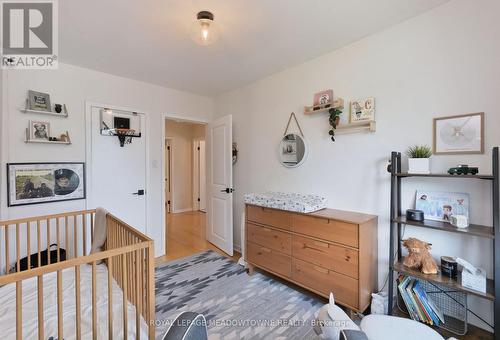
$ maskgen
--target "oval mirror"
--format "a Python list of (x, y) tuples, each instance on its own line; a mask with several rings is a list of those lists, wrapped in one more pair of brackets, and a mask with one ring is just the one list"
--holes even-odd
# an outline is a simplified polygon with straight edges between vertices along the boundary
[(306, 157), (307, 153), (307, 146), (303, 137), (299, 135), (295, 134), (286, 134), (282, 139), (280, 144), (279, 153), (279, 158), (282, 165), (289, 168), (297, 167), (303, 163)]

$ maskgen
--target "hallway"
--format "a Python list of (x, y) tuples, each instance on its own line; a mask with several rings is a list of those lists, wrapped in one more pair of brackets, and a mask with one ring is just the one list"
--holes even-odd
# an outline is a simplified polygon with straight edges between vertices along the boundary
[[(213, 245), (206, 240), (206, 214), (199, 211), (192, 211), (188, 212), (171, 214), (167, 214), (167, 242), (166, 247), (167, 251), (167, 255), (156, 259), (157, 264), (171, 261), (175, 259), (184, 257), (210, 249), (229, 257), (229, 256)], [(237, 261), (241, 254), (235, 252), (231, 259)]]

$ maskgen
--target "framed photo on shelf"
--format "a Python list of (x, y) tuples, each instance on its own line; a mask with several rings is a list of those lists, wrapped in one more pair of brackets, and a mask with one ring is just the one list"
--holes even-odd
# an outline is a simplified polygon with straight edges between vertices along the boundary
[(453, 116), (434, 118), (433, 125), (433, 154), (484, 154), (484, 113), (480, 113), (476, 113)]
[(80, 163), (11, 163), (7, 164), (7, 186), (8, 206), (15, 206), (55, 202), (71, 200), (85, 199), (86, 195), (85, 184), (85, 163)]
[(351, 100), (350, 105), (350, 123), (365, 121), (371, 121), (375, 120), (375, 98), (364, 98), (366, 99)]
[(449, 222), (452, 215), (465, 215), (469, 219), (469, 194), (465, 193), (442, 192), (432, 191), (418, 190), (416, 194), (416, 209), (424, 211), (424, 219)]
[(32, 110), (45, 111), (52, 112), (50, 100), (50, 95), (48, 94), (29, 90), (28, 95), (28, 99), (29, 109)]
[(316, 93), (315, 94), (313, 100), (313, 106), (316, 106), (326, 104), (333, 101), (333, 92), (332, 88), (327, 90)]
[(49, 140), (50, 134), (50, 123), (48, 122), (36, 121), (30, 121), (29, 132), (30, 130), (30, 140)]

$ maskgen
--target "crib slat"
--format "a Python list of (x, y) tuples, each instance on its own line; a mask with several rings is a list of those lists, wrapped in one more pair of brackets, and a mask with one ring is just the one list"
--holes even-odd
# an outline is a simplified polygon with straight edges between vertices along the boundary
[(60, 262), (60, 222), (59, 218), (56, 218), (56, 233), (57, 253), (57, 262)]
[(40, 340), (44, 340), (44, 330), (43, 299), (43, 276), (39, 275), (40, 276), (37, 276), (38, 300), (38, 339)]
[(9, 238), (9, 225), (5, 225), (5, 260), (6, 262), (5, 271), (7, 275), (9, 272), (10, 263), (10, 259)]
[(47, 249), (48, 253), (47, 260), (47, 264), (51, 264), (50, 255), (50, 219), (48, 219), (46, 220), (47, 236)]
[(137, 250), (135, 254), (136, 256), (135, 260), (136, 278), (135, 277), (136, 283), (136, 335), (136, 339), (140, 340), (141, 332), (141, 320), (142, 300), (141, 296), (142, 292), (142, 287), (140, 287), (141, 273), (141, 269), (140, 258), (141, 250)]
[(97, 340), (97, 315), (96, 294), (96, 263), (94, 260), (92, 263), (92, 332), (93, 340)]
[(127, 268), (125, 258), (125, 254), (122, 254), (122, 285), (123, 295), (122, 293), (123, 299), (123, 331), (124, 339), (127, 340), (128, 336), (128, 315), (127, 294)]
[(27, 239), (27, 268), (30, 269), (31, 267), (31, 229), (31, 223), (29, 222), (27, 222), (27, 231), (26, 235)]
[(155, 317), (155, 298), (154, 267), (154, 256), (153, 241), (149, 241), (150, 245), (146, 250), (147, 267), (148, 273), (152, 273), (147, 275), (147, 285), (146, 289), (147, 293), (147, 297), (148, 313), (147, 323), (149, 327), (148, 332), (149, 330), (149, 338), (152, 340), (155, 336), (155, 327), (152, 323)]
[(90, 221), (91, 237), (91, 243), (93, 242), (94, 238), (94, 213), (91, 212), (90, 215)]
[(79, 340), (81, 339), (81, 320), (80, 289), (80, 266), (78, 265), (76, 266), (75, 267), (75, 287), (76, 309), (76, 339)]
[(38, 259), (37, 263), (37, 267), (41, 266), (41, 235), (40, 224), (40, 220), (37, 220), (37, 242), (38, 254), (37, 259)]
[(87, 253), (87, 236), (86, 215), (84, 214), (82, 214), (83, 233), (83, 255), (84, 257)]
[(16, 338), (17, 340), (21, 340), (23, 339), (22, 334), (22, 281), (16, 281)]
[(57, 302), (58, 324), (58, 339), (64, 339), (63, 332), (63, 307), (62, 288), (63, 290), (62, 283), (62, 271), (58, 269), (57, 274)]
[(65, 216), (65, 242), (66, 254), (66, 258), (69, 259), (69, 249), (70, 251), (69, 242), (69, 231), (68, 220), (68, 216)]
[(73, 256), (74, 258), (78, 257), (78, 245), (77, 240), (78, 236), (77, 223), (77, 219), (76, 215), (73, 216), (74, 232), (74, 236), (73, 234), (74, 242), (74, 249)]
[(111, 257), (109, 258), (108, 259), (108, 336), (109, 340), (113, 340), (113, 313), (112, 284), (113, 262), (113, 258)]
[(18, 224), (16, 224), (16, 264), (17, 271), (19, 272), (21, 268), (20, 267), (20, 229), (20, 225)]

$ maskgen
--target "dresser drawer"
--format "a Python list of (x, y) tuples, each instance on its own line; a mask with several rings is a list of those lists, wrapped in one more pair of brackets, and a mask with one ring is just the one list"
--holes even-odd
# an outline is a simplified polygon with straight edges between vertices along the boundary
[(357, 279), (358, 279), (358, 251), (340, 246), (314, 240), (296, 235), (293, 235), (292, 240), (292, 253), (294, 258), (297, 258), (351, 277)]
[(258, 226), (247, 222), (247, 233), (248, 241), (256, 244), (276, 250), (287, 255), (291, 255), (292, 243), (292, 238), (291, 234), (262, 226)]
[(289, 278), (291, 275), (291, 257), (276, 251), (269, 248), (258, 245), (251, 242), (247, 242), (248, 247), (247, 252), (248, 261), (258, 266)]
[(353, 279), (344, 275), (336, 273), (310, 263), (300, 260), (294, 258), (292, 266), (292, 279), (298, 283), (315, 290), (327, 296), (328, 296), (331, 291), (334, 294), (335, 300), (351, 307), (358, 308), (358, 280)]
[(291, 215), (289, 212), (256, 206), (248, 205), (247, 208), (247, 220), (287, 230), (291, 230)]
[(301, 215), (293, 215), (292, 221), (293, 231), (299, 233), (318, 238), (358, 248), (358, 225), (344, 222), (331, 220), (312, 216)]

